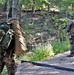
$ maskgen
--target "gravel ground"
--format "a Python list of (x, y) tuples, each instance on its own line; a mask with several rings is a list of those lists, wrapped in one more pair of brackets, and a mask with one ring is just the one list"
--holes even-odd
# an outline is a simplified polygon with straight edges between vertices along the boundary
[(68, 52), (62, 53), (57, 55), (53, 58), (46, 60), (42, 61), (32, 62), (25, 61), (18, 66), (17, 70), (16, 75), (74, 75), (74, 57), (67, 57), (68, 53), (69, 55), (69, 50)]

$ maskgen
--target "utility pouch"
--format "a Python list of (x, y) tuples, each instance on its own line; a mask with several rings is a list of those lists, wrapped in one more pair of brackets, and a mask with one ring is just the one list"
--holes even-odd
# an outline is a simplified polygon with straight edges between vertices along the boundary
[(5, 34), (6, 33), (2, 30), (0, 30), (0, 43), (2, 41), (3, 37)]
[(4, 36), (0, 44), (0, 47), (1, 45), (3, 49), (7, 49), (8, 48), (10, 44), (12, 39), (13, 31), (12, 29), (9, 29)]

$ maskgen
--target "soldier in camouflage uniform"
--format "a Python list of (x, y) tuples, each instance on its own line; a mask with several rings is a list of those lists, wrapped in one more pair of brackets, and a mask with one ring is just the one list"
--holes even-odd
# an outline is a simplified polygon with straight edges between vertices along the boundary
[(70, 41), (70, 46), (71, 44), (70, 49), (70, 55), (67, 56), (72, 57), (74, 56), (74, 14), (73, 14), (71, 15), (70, 16), (70, 20), (66, 26), (65, 29), (67, 30), (69, 39)]
[[(4, 65), (6, 65), (8, 73), (8, 75), (15, 75), (16, 69), (16, 67), (15, 62), (13, 56), (14, 58), (14, 52), (15, 42), (14, 44), (15, 40), (14, 36), (13, 32), (8, 32), (11, 33), (12, 37), (11, 35), (11, 37), (9, 36), (11, 39), (11, 41), (8, 47), (6, 49), (5, 47), (1, 45), (1, 40), (0, 43), (0, 75), (1, 75), (2, 70), (3, 72)], [(6, 40), (7, 42), (7, 38), (6, 36)], [(4, 23), (3, 22), (3, 24), (4, 24)], [(3, 28), (3, 25), (2, 26)], [(0, 33), (0, 35), (1, 35), (1, 34)], [(5, 43), (5, 42), (4, 41), (4, 43)], [(12, 34), (13, 34), (13, 35), (12, 35)]]

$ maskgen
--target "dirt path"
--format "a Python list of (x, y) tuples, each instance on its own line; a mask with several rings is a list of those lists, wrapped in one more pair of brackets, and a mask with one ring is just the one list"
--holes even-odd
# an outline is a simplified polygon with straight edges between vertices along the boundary
[(26, 62), (26, 61), (23, 63), (19, 65), (17, 70), (16, 75), (74, 75), (74, 57), (67, 57), (65, 56), (69, 54), (69, 50), (68, 52), (63, 53), (55, 56), (55, 57), (48, 60), (41, 61), (35, 62)]

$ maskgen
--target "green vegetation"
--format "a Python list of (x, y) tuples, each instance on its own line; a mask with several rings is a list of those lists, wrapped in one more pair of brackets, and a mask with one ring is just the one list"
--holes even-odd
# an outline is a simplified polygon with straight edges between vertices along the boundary
[(56, 54), (65, 52), (65, 51), (69, 50), (70, 46), (68, 38), (66, 41), (62, 42), (58, 41), (60, 40), (56, 41), (53, 41), (52, 44), (48, 44), (40, 46), (36, 48), (31, 52), (28, 52), (21, 56), (19, 59), (22, 58), (20, 59), (31, 61), (36, 61), (48, 59), (55, 56)]
[(37, 47), (34, 51), (34, 55), (31, 57), (30, 61), (34, 61), (47, 59), (50, 57), (54, 55), (52, 46), (50, 45), (52, 44), (48, 44), (48, 45)]
[(45, 45), (40, 46), (33, 50), (33, 52), (30, 52), (26, 53), (26, 54), (23, 58), (23, 55), (21, 58), (26, 60), (33, 61), (43, 60), (47, 59), (52, 56), (54, 56), (53, 49), (51, 45), (49, 44), (50, 45), (47, 45), (43, 46)]
[[(21, 55), (16, 57), (15, 60), (18, 61), (19, 59), (24, 60), (34, 61), (45, 60), (55, 56), (56, 54), (69, 50), (70, 46), (66, 31), (61, 29), (65, 26), (66, 26), (67, 23), (69, 19), (69, 15), (72, 14), (74, 14), (74, 0), (17, 0), (18, 2), (17, 1), (18, 5), (18, 9), (17, 7), (18, 11), (17, 9), (19, 16), (19, 18), (22, 20), (19, 22), (23, 23), (21, 24), (25, 32), (25, 37), (28, 48), (28, 51), (25, 53)], [(9, 5), (7, 2), (8, 0), (0, 0), (0, 5), (3, 7), (1, 8), (0, 9), (6, 9), (7, 5), (10, 6), (7, 8), (10, 8), (12, 3), (11, 3), (13, 0), (9, 0)], [(6, 67), (2, 73), (2, 75), (4, 75), (8, 72), (6, 72)], [(14, 0), (15, 2), (16, 0)]]
[(68, 50), (69, 50), (70, 47), (69, 40), (67, 40), (63, 42), (61, 42), (58, 40), (59, 41), (55, 41), (51, 44), (53, 45), (53, 50), (54, 54), (56, 54), (64, 52)]

